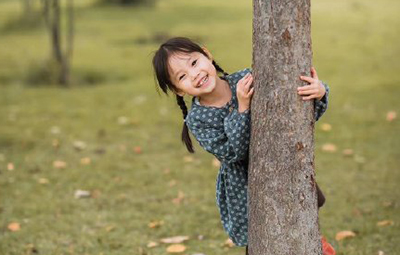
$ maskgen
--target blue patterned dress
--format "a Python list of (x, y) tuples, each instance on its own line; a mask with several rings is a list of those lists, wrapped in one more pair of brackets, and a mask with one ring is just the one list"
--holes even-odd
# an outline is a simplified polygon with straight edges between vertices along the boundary
[[(217, 179), (216, 188), (216, 200), (219, 210), (223, 226), (232, 241), (238, 246), (246, 246), (248, 233), (247, 194), (248, 170), (248, 154), (250, 139), (250, 114), (249, 110), (242, 113), (238, 113), (238, 102), (236, 94), (236, 86), (239, 80), (252, 70), (250, 69), (243, 70), (224, 77), (228, 83), (232, 91), (232, 98), (225, 106), (221, 107), (204, 106), (200, 105), (198, 98), (194, 98), (191, 108), (185, 120), (189, 129), (202, 147), (216, 157), (221, 163)], [(315, 117), (317, 121), (327, 108), (329, 90), (328, 86), (324, 84), (326, 91), (326, 95), (319, 101), (315, 100)]]

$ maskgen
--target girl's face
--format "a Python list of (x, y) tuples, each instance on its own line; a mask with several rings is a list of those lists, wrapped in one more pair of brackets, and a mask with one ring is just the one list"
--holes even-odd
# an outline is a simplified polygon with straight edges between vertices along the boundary
[(214, 65), (212, 64), (211, 55), (206, 51), (210, 58), (198, 52), (186, 53), (176, 53), (170, 56), (169, 61), (169, 72), (171, 81), (176, 88), (177, 89), (176, 94), (182, 96), (186, 94), (199, 97), (213, 92), (216, 86), (218, 77)]

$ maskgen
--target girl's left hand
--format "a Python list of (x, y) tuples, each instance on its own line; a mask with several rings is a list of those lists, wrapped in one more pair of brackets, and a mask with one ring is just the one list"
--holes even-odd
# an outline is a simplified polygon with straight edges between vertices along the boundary
[(303, 100), (309, 100), (315, 98), (318, 100), (322, 99), (326, 92), (325, 88), (322, 83), (318, 78), (317, 72), (316, 71), (314, 67), (312, 67), (311, 70), (311, 76), (313, 77), (304, 76), (300, 76), (301, 80), (309, 82), (311, 84), (302, 87), (298, 87), (297, 90), (299, 95), (303, 97)]

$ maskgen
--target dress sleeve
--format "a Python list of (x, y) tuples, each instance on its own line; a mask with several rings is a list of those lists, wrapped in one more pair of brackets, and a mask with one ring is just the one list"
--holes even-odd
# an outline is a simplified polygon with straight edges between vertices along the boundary
[(323, 83), (324, 86), (326, 91), (325, 95), (319, 100), (315, 100), (314, 116), (317, 122), (323, 114), (324, 114), (327, 109), (328, 105), (328, 101), (329, 93), (330, 92), (329, 87), (327, 84)]
[(250, 111), (248, 110), (240, 114), (235, 108), (224, 120), (223, 128), (201, 127), (203, 125), (194, 125), (189, 122), (188, 125), (192, 133), (203, 148), (215, 156), (222, 162), (231, 163), (243, 160), (248, 156), (248, 152), (250, 139)]

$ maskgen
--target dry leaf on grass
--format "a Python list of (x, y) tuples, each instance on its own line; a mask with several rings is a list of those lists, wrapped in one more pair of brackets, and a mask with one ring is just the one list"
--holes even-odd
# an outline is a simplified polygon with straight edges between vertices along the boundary
[(17, 222), (11, 222), (13, 223), (9, 223), (7, 227), (10, 231), (15, 232), (20, 230), (20, 224)]
[(91, 159), (88, 157), (84, 157), (86, 158), (81, 158), (80, 163), (83, 165), (89, 165), (91, 163)]
[(321, 126), (321, 128), (322, 130), (327, 132), (331, 130), (332, 128), (332, 126), (331, 125), (327, 123), (323, 123)]
[(85, 149), (86, 149), (87, 146), (85, 142), (77, 140), (78, 141), (74, 141), (73, 143), (73, 146), (76, 150), (81, 151)]
[(183, 160), (185, 163), (190, 163), (194, 161), (194, 158), (191, 156), (185, 156), (184, 155)]
[(15, 168), (13, 163), (8, 163), (7, 166), (7, 170), (9, 171), (13, 171)]
[(378, 251), (378, 255), (384, 255), (384, 252), (382, 251)]
[(336, 145), (328, 143), (326, 144), (324, 144), (322, 148), (323, 151), (328, 152), (336, 152), (337, 150), (337, 149)]
[(175, 186), (177, 183), (178, 182), (174, 179), (170, 181), (169, 180), (168, 186), (171, 187)]
[(181, 191), (178, 192), (178, 197), (174, 198), (172, 201), (174, 204), (179, 205), (181, 203), (185, 196), (183, 192)]
[(67, 164), (66, 162), (59, 160), (57, 160), (53, 162), (53, 167), (58, 169), (62, 169), (66, 168)]
[(39, 178), (38, 181), (38, 183), (43, 184), (48, 184), (49, 182), (49, 180), (45, 178)]
[(355, 237), (357, 235), (352, 231), (341, 231), (337, 233), (335, 239), (338, 241), (340, 241), (344, 239)]
[(397, 114), (395, 111), (389, 111), (386, 116), (386, 120), (390, 122), (392, 122), (395, 118), (396, 120)]
[(354, 153), (355, 152), (351, 149), (344, 149), (343, 151), (343, 155), (346, 156), (352, 156)]
[(52, 146), (57, 149), (58, 147), (59, 149), (60, 143), (58, 139), (57, 139), (53, 139), (52, 142)]
[(91, 193), (89, 191), (81, 190), (76, 190), (74, 194), (74, 197), (77, 199), (83, 198), (87, 198), (91, 196)]
[(167, 252), (170, 253), (180, 253), (185, 251), (186, 250), (186, 246), (185, 246), (181, 244), (174, 244), (167, 247)]
[(134, 153), (139, 154), (143, 153), (142, 152), (142, 148), (139, 146), (135, 146), (133, 149)]
[(175, 237), (170, 237), (161, 239), (160, 241), (163, 243), (172, 244), (176, 244), (181, 243), (185, 241), (189, 240), (189, 236), (173, 236)]
[(232, 247), (234, 247), (234, 244), (232, 240), (228, 238), (223, 244), (223, 246), (231, 248)]
[(148, 248), (152, 248), (157, 246), (160, 245), (156, 242), (150, 241), (147, 245)]
[(390, 220), (385, 220), (377, 222), (377, 226), (379, 227), (390, 226), (394, 225), (394, 221)]
[(162, 220), (158, 221), (151, 221), (148, 225), (149, 228), (157, 228), (163, 225), (164, 225), (164, 221)]

